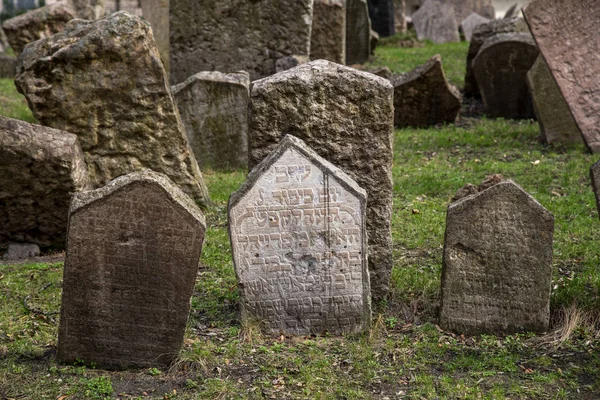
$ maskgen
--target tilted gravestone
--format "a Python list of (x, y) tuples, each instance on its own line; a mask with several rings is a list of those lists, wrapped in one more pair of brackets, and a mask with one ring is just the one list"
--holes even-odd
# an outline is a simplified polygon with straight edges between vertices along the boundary
[(466, 41), (470, 42), (473, 34), (474, 29), (478, 26), (482, 24), (489, 23), (490, 19), (484, 17), (476, 13), (472, 13), (465, 19), (461, 23), (461, 25)]
[(550, 299), (552, 271), (552, 249), (554, 222), (552, 214), (522, 189), (512, 181), (504, 181), (473, 195), (467, 196), (449, 205), (447, 213), (442, 273), (440, 326), (444, 329), (469, 334), (492, 333), (512, 333), (524, 331), (546, 331), (549, 325)]
[(371, 20), (372, 28), (381, 37), (387, 37), (392, 35), (395, 33), (394, 12), (394, 0), (368, 0), (368, 7), (369, 15)]
[(485, 41), (472, 64), (473, 71), (482, 97), (486, 114), (491, 117), (518, 118), (534, 118), (533, 104), (527, 83), (527, 75), (539, 54), (537, 47), (530, 34), (526, 33), (506, 33), (492, 36)]
[(592, 185), (593, 190), (595, 195), (597, 208), (599, 214), (600, 216), (600, 160), (590, 167), (590, 174)]
[(368, 12), (368, 6), (366, 0), (346, 0), (346, 65), (362, 64), (369, 59), (371, 52), (371, 23)]
[(157, 46), (166, 70), (168, 74), (170, 70), (170, 51), (169, 38), (170, 34), (169, 27), (169, 0), (141, 0), (140, 2), (144, 19), (145, 19), (150, 23)]
[(455, 13), (452, 4), (442, 2), (438, 0), (426, 0), (419, 10), (413, 14), (412, 18), (415, 29), (419, 40), (423, 40), (427, 39), (439, 44), (449, 42), (459, 42), (460, 38)]
[(202, 0), (170, 0), (170, 44), (171, 84), (178, 84), (199, 71), (216, 70), (223, 72), (248, 71), (253, 80), (272, 75), (275, 71), (275, 63), (277, 59), (291, 55), (309, 56), (310, 38), (313, 8), (313, 0), (264, 0), (242, 1)]
[(171, 88), (176, 101), (189, 143), (200, 166), (218, 169), (227, 169), (246, 168), (248, 161), (247, 151), (248, 147), (247, 133), (248, 129), (247, 113), (250, 81), (248, 73), (244, 72), (226, 74), (219, 72), (199, 72), (184, 82)]
[(435, 55), (426, 63), (403, 75), (391, 80), (394, 87), (394, 124), (399, 127), (425, 127), (443, 123), (454, 123), (461, 108), (460, 94), (459, 90), (448, 83), (443, 69), (441, 55)]
[(89, 189), (90, 185), (83, 154), (76, 136), (66, 132), (0, 116), (0, 245), (10, 242), (33, 243), (41, 247), (64, 248), (67, 226), (68, 212), (71, 196), (78, 191)]
[(346, 4), (344, 0), (315, 0), (314, 5), (311, 36), (310, 58), (314, 60), (319, 59), (323, 59), (342, 64), (346, 63)]
[(118, 176), (147, 168), (166, 174), (198, 203), (208, 203), (208, 193), (196, 161), (189, 147), (167, 80), (165, 72), (148, 23), (125, 12), (117, 12), (106, 18), (92, 22), (75, 19), (64, 32), (30, 44), (20, 58), (15, 82), (18, 90), (25, 95), (36, 119), (44, 125), (68, 131), (78, 136), (84, 151), (93, 186), (98, 188)]
[(392, 184), (391, 171), (393, 156), (392, 146), (393, 128), (393, 87), (389, 81), (371, 74), (323, 60), (318, 60), (252, 83), (249, 113), (249, 168), (253, 167), (269, 154), (287, 133), (303, 140), (321, 156), (347, 173), (368, 192), (367, 225), (369, 245), (369, 267), (373, 299), (386, 298), (392, 265), (391, 213), (392, 209)]
[(229, 204), (229, 229), (235, 267), (240, 289), (242, 317), (243, 323), (259, 322), (270, 335), (282, 333), (300, 335), (320, 334), (326, 332), (333, 334), (354, 333), (369, 330), (371, 315), (366, 231), (365, 226), (367, 193), (349, 176), (314, 152), (300, 139), (287, 135), (279, 144), (276, 149), (253, 169), (244, 185), (231, 196)]
[(100, 189), (79, 193), (73, 197), (70, 210), (57, 357), (62, 362), (74, 362), (78, 360), (112, 368), (145, 367), (167, 367), (177, 355), (182, 344), (205, 231), (204, 217), (193, 201), (178, 188), (164, 175), (147, 170), (121, 176)]
[(585, 0), (568, 2), (552, 0), (533, 0), (524, 10), (524, 14), (540, 50), (566, 101), (582, 133), (584, 141), (591, 151), (600, 153), (600, 86), (597, 79), (600, 74), (600, 32), (597, 27), (600, 16), (600, 9), (597, 2), (592, 0)]
[(545, 142), (549, 144), (554, 142), (565, 143), (582, 143), (583, 139), (578, 127), (560, 90), (550, 72), (547, 65), (542, 56), (538, 56), (536, 61), (526, 76), (533, 102), (536, 118), (539, 124), (542, 137)]

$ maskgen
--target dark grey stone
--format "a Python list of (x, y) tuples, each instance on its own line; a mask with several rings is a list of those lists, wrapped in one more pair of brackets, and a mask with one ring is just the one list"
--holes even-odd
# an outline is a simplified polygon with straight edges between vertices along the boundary
[(19, 243), (10, 243), (8, 246), (8, 251), (3, 255), (2, 259), (7, 261), (11, 261), (22, 260), (38, 256), (40, 255), (40, 250), (39, 246), (35, 244)]
[(371, 22), (368, 13), (368, 6), (366, 0), (346, 0), (346, 65), (362, 64), (369, 59), (371, 52)]

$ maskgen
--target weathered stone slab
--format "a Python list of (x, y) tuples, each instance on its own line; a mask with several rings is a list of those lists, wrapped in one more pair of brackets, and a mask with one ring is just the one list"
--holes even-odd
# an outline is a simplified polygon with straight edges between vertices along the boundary
[(484, 17), (476, 13), (471, 13), (467, 18), (462, 21), (461, 25), (466, 41), (470, 42), (473, 34), (474, 29), (479, 25), (489, 23), (490, 19)]
[(314, 5), (311, 36), (310, 58), (314, 60), (319, 59), (324, 59), (341, 64), (345, 64), (346, 60), (346, 6), (344, 0), (315, 0)]
[(14, 57), (6, 55), (0, 55), (0, 78), (14, 79), (16, 72), (17, 59)]
[(101, 18), (105, 15), (105, 0), (68, 0), (71, 5), (75, 11), (77, 18), (91, 20), (95, 20)]
[(293, 68), (297, 66), (308, 62), (310, 57), (298, 55), (291, 55), (287, 56), (281, 58), (276, 61), (276, 71), (277, 73)]
[(167, 73), (170, 71), (170, 39), (169, 0), (140, 0), (143, 16), (151, 25), (153, 33), (159, 52)]
[(328, 333), (337, 334), (362, 332), (370, 328), (371, 311), (368, 268), (367, 263), (366, 210), (367, 194), (352, 178), (314, 152), (299, 139), (287, 134), (273, 152), (253, 169), (244, 185), (231, 196), (229, 204), (229, 227), (235, 267), (241, 293), (242, 322), (258, 321), (267, 333), (304, 335)]
[(247, 112), (249, 100), (249, 89), (250, 81), (248, 73), (242, 72), (227, 74), (219, 72), (199, 72), (172, 89), (190, 146), (200, 166), (216, 169), (246, 169), (248, 164), (248, 127)]
[(376, 31), (372, 30), (371, 31), (370, 47), (371, 55), (375, 55), (375, 50), (379, 43), (380, 38), (378, 33)]
[[(106, 18), (94, 22), (79, 20), (73, 21), (63, 32), (29, 45), (20, 58), (15, 82), (18, 90), (25, 95), (35, 117), (44, 125), (62, 129), (78, 135), (89, 167), (91, 181), (96, 188), (121, 175), (147, 168), (166, 174), (198, 203), (206, 204), (208, 200), (207, 190), (196, 161), (190, 149), (170, 91), (165, 72), (148, 23), (125, 12), (117, 12)], [(98, 55), (99, 47), (103, 56)]]
[(491, 20), (495, 18), (495, 9), (492, 0), (443, 0), (452, 4), (454, 8), (455, 13), (457, 22), (459, 24), (467, 18), (473, 13), (475, 13), (488, 19)]
[(454, 7), (448, 3), (443, 3), (437, 0), (426, 0), (419, 10), (413, 14), (412, 19), (419, 40), (423, 40), (427, 39), (439, 44), (449, 42), (459, 42), (460, 40)]
[(2, 260), (9, 261), (13, 261), (22, 260), (30, 258), (40, 256), (40, 250), (39, 246), (35, 244), (19, 243), (9, 243), (7, 252), (2, 256)]
[(548, 0), (534, 0), (524, 10), (525, 16), (537, 43), (582, 133), (584, 141), (591, 151), (600, 153), (600, 87), (598, 78), (600, 74), (600, 32), (597, 27), (600, 16), (600, 9), (597, 2), (590, 0), (571, 2)]
[(233, 1), (211, 0), (170, 0), (170, 11), (171, 83), (176, 85), (199, 71), (216, 70), (223, 72), (248, 71), (252, 80), (275, 74), (275, 61), (289, 55), (309, 56), (313, 7), (313, 0), (237, 0)]
[(68, 212), (71, 195), (82, 190), (89, 189), (89, 180), (83, 154), (76, 136), (66, 132), (0, 116), (0, 244), (11, 242), (31, 243), (44, 247), (64, 247), (66, 236)]
[(368, 12), (368, 6), (366, 0), (346, 0), (346, 65), (362, 64), (369, 59), (371, 52), (370, 46), (371, 42), (371, 23)]
[(371, 21), (372, 29), (381, 37), (387, 37), (392, 35), (395, 33), (394, 12), (394, 0), (368, 0), (368, 10)]
[(545, 332), (549, 326), (552, 250), (554, 222), (552, 214), (512, 181), (504, 181), (480, 192), (466, 197), (449, 205), (447, 214), (442, 276), (442, 293), (440, 323), (443, 329), (469, 334), (490, 333), (512, 333), (526, 331)]
[(536, 61), (526, 76), (533, 102), (536, 118), (539, 124), (542, 137), (547, 144), (556, 142), (563, 143), (582, 143), (583, 139), (580, 131), (559, 88), (542, 56), (538, 56)]
[(490, 21), (490, 23), (478, 25), (473, 32), (470, 43), (466, 64), (465, 87), (465, 96), (472, 97), (481, 96), (472, 67), (472, 60), (475, 58), (486, 39), (497, 34), (503, 33), (524, 32), (529, 32), (527, 25), (523, 19), (517, 18), (510, 18)]
[(521, 6), (517, 3), (515, 3), (507, 10), (503, 18), (506, 19), (512, 18), (515, 17), (519, 17), (521, 12)]
[(491, 117), (518, 118), (535, 118), (532, 101), (527, 84), (527, 75), (539, 54), (536, 44), (529, 33), (505, 33), (494, 35), (486, 40), (472, 63), (473, 69), (482, 98), (486, 114)]
[(405, 0), (394, 0), (394, 14), (395, 32), (407, 32), (407, 24), (406, 5)]
[(73, 197), (70, 210), (57, 357), (62, 362), (74, 362), (79, 359), (105, 367), (115, 368), (168, 366), (177, 355), (182, 344), (205, 231), (204, 217), (193, 201), (178, 188), (164, 175), (147, 170), (121, 176), (100, 189), (79, 193)]
[(460, 91), (448, 83), (444, 72), (440, 55), (435, 55), (426, 63), (407, 73), (391, 80), (394, 87), (394, 124), (399, 127), (425, 127), (443, 123), (454, 123), (461, 108)]
[(393, 126), (393, 87), (389, 81), (371, 74), (323, 60), (317, 60), (273, 76), (252, 83), (249, 113), (249, 163), (250, 169), (273, 151), (284, 135), (290, 134), (303, 140), (320, 155), (343, 170), (359, 183), (369, 194), (367, 209), (367, 225), (369, 245), (369, 267), (373, 299), (382, 299), (387, 295), (392, 263), (391, 219), (392, 207), (392, 184), (391, 171), (393, 156), (392, 148)]

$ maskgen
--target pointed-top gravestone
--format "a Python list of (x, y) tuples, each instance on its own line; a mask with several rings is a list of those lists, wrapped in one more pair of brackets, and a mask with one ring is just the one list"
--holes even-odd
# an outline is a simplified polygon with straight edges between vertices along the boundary
[(552, 250), (554, 223), (553, 215), (513, 181), (503, 181), (479, 192), (460, 199), (449, 206), (447, 213), (442, 275), (440, 324), (443, 329), (469, 334), (490, 333), (512, 333), (526, 331), (545, 332), (549, 325), (550, 298), (552, 271)]
[(453, 5), (449, 3), (444, 3), (438, 0), (426, 0), (419, 10), (413, 14), (412, 19), (419, 40), (423, 40), (427, 39), (432, 41), (437, 44), (449, 42), (459, 42), (460, 40), (456, 18)]
[(551, 0), (533, 0), (523, 10), (532, 33), (581, 131), (584, 140), (589, 149), (594, 152), (600, 152), (600, 87), (599, 83), (600, 69), (600, 31), (597, 26), (600, 19), (600, 8), (596, 0), (567, 1)]
[(346, 65), (362, 64), (369, 59), (371, 52), (371, 23), (368, 12), (367, 0), (346, 0)]
[(115, 368), (168, 366), (177, 355), (182, 344), (205, 231), (204, 217), (193, 201), (178, 188), (164, 175), (147, 170), (119, 177), (104, 187), (93, 191), (79, 193), (73, 197), (70, 210), (58, 346), (58, 359), (63, 362), (83, 361), (101, 366)]
[(470, 42), (474, 29), (478, 26), (482, 24), (489, 23), (490, 19), (484, 17), (476, 13), (472, 13), (465, 19), (461, 23), (461, 25), (466, 41)]
[(270, 334), (286, 334), (305, 335), (326, 333), (339, 334), (361, 332), (369, 329), (371, 316), (369, 277), (367, 262), (366, 211), (367, 194), (353, 179), (313, 151), (300, 139), (289, 135), (282, 139), (277, 148), (251, 171), (245, 184), (231, 196), (229, 203), (229, 229), (235, 267), (240, 289), (242, 317), (243, 323), (257, 322)]

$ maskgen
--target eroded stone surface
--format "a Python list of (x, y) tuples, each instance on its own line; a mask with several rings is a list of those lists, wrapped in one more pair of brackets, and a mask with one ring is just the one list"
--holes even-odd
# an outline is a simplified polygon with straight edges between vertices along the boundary
[(288, 70), (297, 66), (308, 62), (310, 57), (298, 55), (291, 55), (287, 56), (281, 58), (276, 61), (276, 72), (278, 73), (283, 71)]
[(490, 19), (484, 17), (476, 13), (471, 13), (467, 18), (462, 21), (461, 25), (466, 41), (471, 41), (472, 36), (474, 29), (478, 26), (482, 24), (489, 23)]
[(492, 36), (486, 40), (472, 63), (473, 70), (482, 98), (487, 116), (493, 117), (516, 118), (534, 118), (533, 104), (527, 83), (527, 75), (539, 54), (536, 44), (529, 33), (506, 33)]
[(597, 208), (600, 217), (600, 161), (597, 161), (590, 169), (590, 174), (592, 185), (593, 190), (595, 195)]
[(598, 78), (600, 74), (600, 32), (597, 27), (600, 16), (600, 8), (595, 0), (584, 0), (573, 2), (550, 0), (533, 0), (523, 11), (537, 43), (582, 133), (584, 141), (591, 151), (600, 153), (600, 87)]
[(460, 38), (458, 30), (458, 26), (453, 5), (448, 3), (443, 3), (437, 0), (426, 0), (419, 10), (413, 14), (412, 19), (419, 40), (423, 40), (428, 39), (439, 44), (449, 42), (459, 42)]
[(552, 250), (554, 222), (552, 214), (512, 181), (504, 181), (478, 193), (464, 198), (450, 205), (447, 214), (442, 277), (442, 292), (440, 325), (445, 329), (468, 334), (491, 333), (510, 333), (526, 331), (545, 332), (549, 326)]
[(542, 56), (538, 56), (536, 61), (526, 76), (532, 98), (537, 121), (539, 123), (541, 134), (545, 142), (550, 144), (555, 142), (566, 143), (572, 143), (583, 142), (583, 138), (567, 104), (547, 65)]
[(426, 63), (406, 74), (392, 79), (394, 87), (394, 124), (399, 127), (425, 127), (442, 123), (454, 123), (461, 108), (460, 92), (447, 81), (444, 72), (440, 55), (435, 55)]
[(392, 262), (391, 217), (392, 207), (392, 181), (391, 177), (393, 121), (393, 88), (389, 81), (371, 74), (323, 60), (317, 60), (262, 80), (253, 82), (251, 90), (251, 102), (249, 112), (249, 167), (253, 167), (270, 153), (287, 133), (303, 140), (320, 155), (346, 172), (368, 192), (367, 223), (369, 246), (369, 266), (372, 294), (375, 299), (383, 299), (387, 294)]
[(182, 344), (205, 231), (204, 217), (192, 200), (180, 190), (164, 175), (147, 170), (119, 177), (102, 188), (74, 195), (70, 210), (67, 249), (64, 271), (62, 303), (57, 356), (61, 362), (74, 362), (80, 359), (101, 366), (115, 368), (168, 366), (177, 355)]
[(14, 57), (6, 55), (0, 55), (0, 78), (14, 79), (16, 72), (17, 59)]
[(31, 44), (20, 57), (15, 82), (18, 90), (25, 95), (35, 117), (44, 125), (62, 129), (77, 135), (83, 148), (94, 187), (99, 187), (116, 177), (134, 171), (149, 168), (167, 175), (198, 203), (206, 204), (208, 200), (207, 190), (196, 161), (190, 149), (169, 88), (165, 72), (148, 23), (125, 12), (119, 12), (98, 21), (73, 20), (63, 32)]
[(226, 74), (219, 72), (201, 72), (194, 75), (184, 82), (173, 87), (172, 89), (190, 146), (200, 166), (216, 169), (242, 169), (248, 166), (248, 145), (247, 134), (248, 128), (247, 113), (250, 81), (248, 73), (244, 72)]
[(395, 33), (394, 12), (394, 0), (368, 0), (368, 7), (369, 15), (371, 20), (372, 28), (380, 37), (387, 37), (392, 35)]
[(310, 58), (314, 60), (323, 59), (341, 64), (345, 64), (346, 60), (346, 8), (344, 0), (315, 0), (314, 5), (311, 36)]
[(170, 35), (169, 30), (170, 26), (169, 17), (169, 0), (140, 0), (143, 16), (151, 25), (153, 33), (159, 52), (167, 73), (170, 71)]
[(456, 19), (459, 24), (467, 18), (473, 13), (475, 13), (490, 20), (495, 18), (495, 11), (492, 0), (445, 0), (453, 5), (455, 11)]
[(368, 13), (368, 6), (366, 0), (346, 0), (346, 65), (361, 64), (369, 59), (371, 52), (370, 46), (371, 42), (371, 22)]
[(305, 335), (328, 332), (334, 334), (353, 333), (369, 329), (371, 316), (366, 232), (365, 227), (367, 194), (352, 178), (314, 152), (299, 139), (289, 135), (281, 141), (276, 149), (252, 170), (246, 183), (231, 197), (229, 205), (229, 223), (234, 263), (241, 293), (242, 322), (258, 321), (267, 333)]
[(228, 0), (170, 0), (170, 13), (171, 83), (176, 85), (199, 71), (216, 70), (223, 72), (248, 71), (252, 80), (272, 75), (275, 71), (275, 61), (289, 55), (309, 56), (313, 5), (313, 0)]
[(32, 243), (44, 247), (64, 247), (66, 237), (68, 212), (71, 195), (82, 190), (89, 189), (89, 180), (83, 154), (76, 136), (66, 132), (0, 116), (0, 244), (11, 242)]
[(9, 243), (7, 252), (2, 256), (2, 260), (11, 261), (22, 260), (38, 256), (40, 255), (40, 250), (39, 246), (35, 244), (19, 243)]
[(506, 19), (516, 17), (518, 17), (521, 12), (521, 6), (517, 3), (515, 3), (507, 10), (503, 18)]

